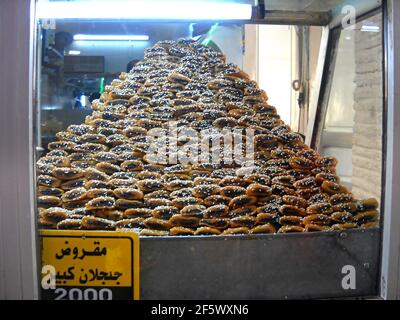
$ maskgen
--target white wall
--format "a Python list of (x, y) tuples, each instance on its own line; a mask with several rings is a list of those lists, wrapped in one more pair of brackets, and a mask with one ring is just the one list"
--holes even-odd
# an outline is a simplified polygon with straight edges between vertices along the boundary
[(291, 87), (292, 79), (292, 56), (293, 52), (292, 43), (292, 32), (290, 26), (259, 25), (258, 28), (258, 78), (259, 86), (266, 91), (269, 97), (269, 103), (276, 107), (281, 117), (287, 124), (291, 124), (291, 111), (293, 91)]

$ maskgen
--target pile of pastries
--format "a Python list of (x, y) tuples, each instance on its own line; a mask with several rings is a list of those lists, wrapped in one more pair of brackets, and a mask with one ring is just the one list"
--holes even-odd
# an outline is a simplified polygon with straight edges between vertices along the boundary
[[(224, 55), (193, 40), (181, 39), (177, 41), (161, 41), (144, 51), (144, 59), (136, 64), (129, 73), (123, 73), (106, 88), (100, 99), (93, 101), (93, 113), (86, 117), (84, 124), (72, 125), (56, 134), (57, 141), (48, 144), (49, 152), (37, 161), (37, 201), (40, 228), (100, 230), (133, 229), (143, 236), (219, 235), (307, 232), (377, 227), (379, 218), (378, 203), (375, 199), (356, 200), (341, 182), (336, 173), (337, 160), (332, 157), (324, 157), (304, 144), (303, 138), (282, 121), (263, 90), (234, 64), (226, 63)], [(229, 161), (223, 157), (227, 149), (217, 144), (217, 150), (210, 145), (213, 139), (220, 140), (227, 136), (224, 132), (243, 132), (241, 150), (247, 145), (254, 147), (239, 161)], [(202, 139), (192, 139), (181, 132), (208, 132)], [(217, 161), (204, 151), (205, 144), (221, 157)], [(185, 162), (170, 160), (183, 159), (188, 149), (193, 151)], [(166, 158), (153, 151), (166, 150)], [(158, 138), (148, 134), (158, 129)]]

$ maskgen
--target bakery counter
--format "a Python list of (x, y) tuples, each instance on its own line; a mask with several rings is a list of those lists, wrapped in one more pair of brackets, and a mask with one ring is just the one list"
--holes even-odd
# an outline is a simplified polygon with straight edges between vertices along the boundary
[(373, 228), (326, 232), (265, 235), (253, 235), (169, 237), (142, 237), (140, 243), (141, 249), (141, 273), (140, 277), (141, 299), (298, 299), (359, 297), (376, 296), (378, 292), (379, 274), (380, 230)]

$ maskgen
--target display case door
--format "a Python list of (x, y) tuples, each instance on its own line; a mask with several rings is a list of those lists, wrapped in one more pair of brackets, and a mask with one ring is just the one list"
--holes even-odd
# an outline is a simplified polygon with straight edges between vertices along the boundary
[(385, 299), (400, 299), (400, 261), (399, 257), (400, 237), (400, 204), (399, 200), (400, 188), (400, 2), (396, 0), (388, 0), (385, 4), (385, 38), (386, 42), (385, 49), (386, 82), (385, 89), (386, 113), (385, 122), (386, 126), (384, 151), (386, 155), (385, 167), (384, 202), (383, 233), (381, 275), (381, 296)]
[[(358, 29), (358, 41), (364, 36), (364, 41), (369, 41), (365, 36), (368, 30), (360, 30), (362, 23), (368, 20), (382, 26), (377, 34), (372, 28), (373, 35), (369, 38), (371, 47), (366, 49), (375, 55), (377, 51), (372, 52), (374, 47), (382, 46), (382, 50), (375, 57), (376, 74), (379, 74), (379, 91), (372, 85), (369, 92), (360, 90), (355, 79), (355, 88), (348, 88), (353, 83), (351, 66), (346, 62), (354, 52), (345, 42), (351, 39), (340, 19), (340, 15), (333, 18), (329, 29), (325, 30), (323, 37), (326, 41), (326, 47), (322, 46), (318, 70), (320, 90), (315, 100), (311, 102), (311, 115), (309, 122), (307, 140), (312, 147), (324, 152), (324, 149), (334, 149), (345, 154), (354, 146), (354, 141), (357, 137), (357, 132), (353, 133), (353, 129), (359, 125), (358, 131), (362, 131), (360, 123), (351, 123), (354, 118), (360, 117), (360, 110), (368, 106), (368, 101), (362, 100), (366, 97), (376, 99), (380, 111), (376, 105), (370, 110), (372, 116), (376, 117), (375, 130), (375, 135), (364, 142), (370, 145), (370, 149), (380, 149), (381, 159), (375, 159), (376, 163), (359, 178), (359, 187), (365, 187), (363, 183), (368, 184), (368, 175), (375, 170), (380, 179), (371, 179), (370, 193), (381, 194), (381, 218), (382, 234), (380, 286), (379, 291), (381, 296), (386, 299), (398, 299), (400, 295), (399, 284), (400, 269), (398, 248), (400, 243), (398, 230), (400, 225), (399, 210), (399, 203), (394, 198), (400, 193), (399, 160), (399, 125), (400, 121), (398, 109), (399, 103), (398, 81), (400, 72), (398, 52), (399, 48), (399, 32), (400, 6), (397, 1), (388, 0), (382, 2), (382, 8), (371, 10), (358, 10), (357, 1), (348, 2), (356, 9)], [(359, 94), (358, 110), (352, 110), (350, 114), (344, 109), (339, 109), (346, 106), (345, 102), (354, 99), (348, 94), (352, 89), (359, 90)], [(350, 184), (355, 172), (351, 172), (342, 172), (343, 180), (347, 179)], [(357, 159), (341, 171), (348, 171), (349, 167), (359, 171)], [(359, 81), (360, 68), (365, 67), (361, 57), (360, 64), (354, 72)], [(362, 156), (371, 157), (368, 148), (364, 148)], [(371, 83), (377, 80), (370, 78)]]

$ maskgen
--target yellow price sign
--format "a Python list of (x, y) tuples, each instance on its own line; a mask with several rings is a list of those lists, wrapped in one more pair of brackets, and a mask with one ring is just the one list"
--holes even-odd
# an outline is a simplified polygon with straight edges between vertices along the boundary
[(139, 299), (139, 236), (135, 233), (126, 231), (76, 231), (40, 230), (42, 268), (41, 291), (43, 299), (60, 300), (92, 300)]

